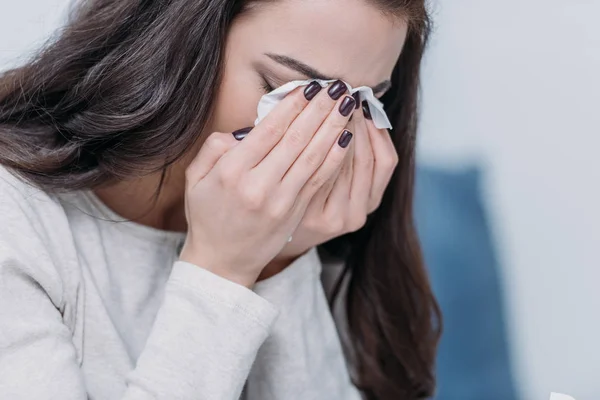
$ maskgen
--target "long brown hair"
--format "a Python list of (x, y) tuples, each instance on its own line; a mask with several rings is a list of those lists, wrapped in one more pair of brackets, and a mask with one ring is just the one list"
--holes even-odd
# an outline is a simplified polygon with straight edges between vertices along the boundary
[[(162, 171), (184, 155), (207, 125), (222, 72), (225, 39), (231, 22), (256, 0), (178, 0), (164, 1), (142, 0), (86, 0), (75, 9), (68, 24), (26, 65), (6, 72), (0, 78), (0, 163), (31, 183), (49, 192), (68, 191), (94, 187), (138, 175)], [(394, 70), (391, 88), (382, 100), (395, 128), (391, 132), (400, 161), (379, 209), (370, 215), (364, 228), (321, 245), (320, 250), (345, 260), (345, 275), (350, 278), (345, 302), (357, 376), (356, 385), (367, 399), (410, 400), (431, 397), (435, 384), (434, 369), (436, 348), (440, 332), (440, 313), (429, 284), (413, 222), (413, 194), (420, 63), (429, 33), (429, 22), (423, 0), (368, 0), (392, 17), (404, 17), (409, 21), (409, 33), (402, 53)]]

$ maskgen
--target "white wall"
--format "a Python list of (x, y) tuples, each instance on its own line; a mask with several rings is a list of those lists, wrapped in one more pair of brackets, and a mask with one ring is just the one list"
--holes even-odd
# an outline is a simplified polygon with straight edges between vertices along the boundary
[[(422, 160), (454, 166), (472, 159), (482, 159), (489, 167), (488, 193), (501, 245), (515, 365), (525, 400), (547, 400), (551, 391), (569, 393), (578, 400), (600, 399), (600, 348), (596, 342), (600, 335), (600, 322), (598, 285), (600, 281), (600, 166), (595, 154), (600, 148), (600, 71), (600, 0), (437, 0), (437, 30), (425, 69), (425, 95), (421, 147)], [(60, 21), (67, 4), (67, 0), (0, 0), (0, 69), (15, 65), (13, 58), (41, 43)]]
[(600, 0), (439, 0), (434, 4), (437, 28), (426, 64), (424, 82), (424, 111), (420, 145), (421, 159), (433, 163), (455, 166), (479, 159), (489, 167), (487, 192), (504, 263), (503, 274), (515, 365), (524, 400), (547, 400), (551, 391), (567, 393), (579, 400), (594, 400), (600, 398), (600, 230), (600, 54)]
[(23, 0), (19, 1), (9, 0), (0, 0), (0, 70), (19, 65), (19, 60), (25, 60), (29, 52), (42, 45), (59, 25), (66, 15), (67, 10), (70, 4), (69, 0)]

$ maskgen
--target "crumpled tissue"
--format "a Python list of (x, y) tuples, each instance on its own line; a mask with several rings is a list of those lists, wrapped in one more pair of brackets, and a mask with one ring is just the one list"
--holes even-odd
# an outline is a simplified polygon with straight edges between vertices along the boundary
[[(336, 80), (326, 80), (310, 79), (308, 80), (298, 80), (289, 82), (262, 96), (257, 107), (257, 112), (258, 116), (255, 122), (255, 126), (289, 93), (299, 86), (305, 86), (316, 80), (322, 87), (326, 87), (330, 83)], [(352, 88), (348, 83), (344, 82), (348, 88), (348, 92), (350, 95), (356, 92), (360, 92), (360, 98), (367, 101), (374, 125), (379, 129), (391, 129), (392, 126), (384, 110), (383, 104), (375, 97), (371, 88), (366, 86), (362, 86), (357, 88)]]

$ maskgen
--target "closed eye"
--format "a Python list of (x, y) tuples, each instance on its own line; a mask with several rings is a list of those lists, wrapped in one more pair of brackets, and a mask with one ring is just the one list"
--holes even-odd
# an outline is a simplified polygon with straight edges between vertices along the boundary
[(264, 90), (266, 94), (274, 90), (276, 88), (274, 88), (268, 83), (266, 79), (262, 78), (262, 90)]

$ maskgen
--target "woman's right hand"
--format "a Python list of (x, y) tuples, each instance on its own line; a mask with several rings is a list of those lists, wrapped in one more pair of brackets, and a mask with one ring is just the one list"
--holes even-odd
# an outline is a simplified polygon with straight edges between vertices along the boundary
[[(339, 170), (352, 135), (344, 129), (355, 107), (355, 99), (348, 95), (339, 96), (339, 92), (347, 88), (339, 81), (313, 95), (321, 86), (316, 82), (304, 88), (298, 88), (289, 94), (255, 127), (247, 138), (235, 145), (231, 133), (212, 133), (186, 171), (186, 216), (188, 223), (188, 234), (179, 259), (192, 263), (237, 283), (251, 288), (264, 267), (279, 253), (300, 222), (311, 199), (323, 184)], [(329, 94), (337, 90), (337, 96)]]

